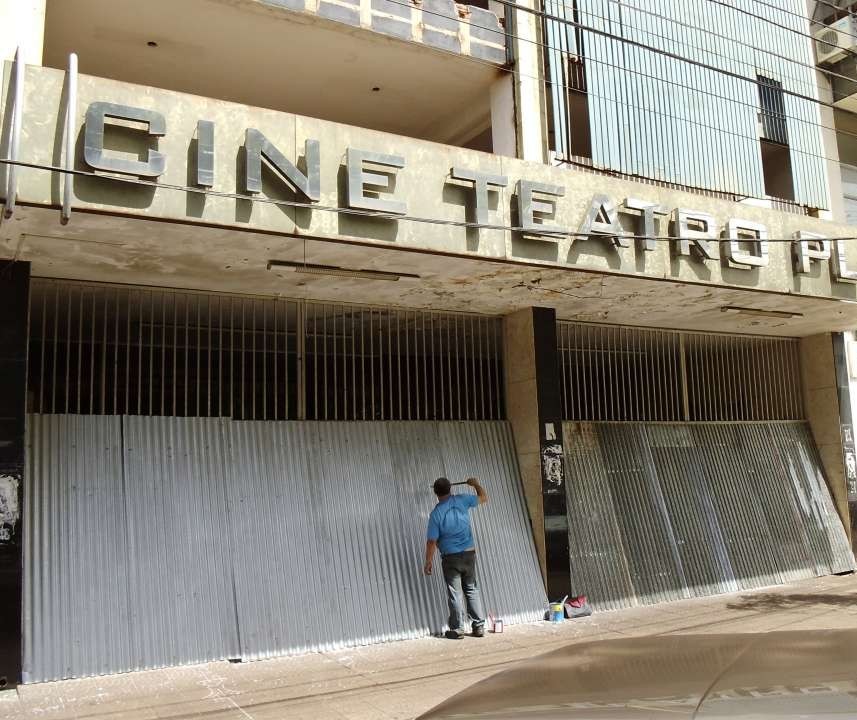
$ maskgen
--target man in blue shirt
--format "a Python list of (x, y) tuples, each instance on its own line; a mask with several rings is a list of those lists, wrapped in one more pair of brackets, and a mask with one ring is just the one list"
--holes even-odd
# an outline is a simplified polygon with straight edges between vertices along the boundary
[(435, 550), (439, 547), (442, 558), (442, 568), (447, 590), (447, 598), (449, 609), (449, 629), (445, 634), (448, 639), (459, 639), (463, 637), (468, 614), (472, 623), (472, 633), (474, 637), (484, 637), (485, 616), (476, 580), (476, 556), (469, 515), (471, 509), (486, 502), (488, 498), (484, 489), (475, 478), (469, 478), (466, 483), (476, 490), (476, 494), (451, 495), (451, 482), (446, 478), (437, 478), (433, 487), (439, 501), (429, 516), (424, 572), (427, 576), (432, 574)]

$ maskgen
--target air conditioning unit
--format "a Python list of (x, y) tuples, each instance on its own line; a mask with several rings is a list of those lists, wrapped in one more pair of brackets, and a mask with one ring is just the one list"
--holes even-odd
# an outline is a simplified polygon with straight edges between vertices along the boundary
[(851, 15), (813, 33), (818, 65), (831, 64), (838, 62), (852, 52), (857, 51), (857, 18)]

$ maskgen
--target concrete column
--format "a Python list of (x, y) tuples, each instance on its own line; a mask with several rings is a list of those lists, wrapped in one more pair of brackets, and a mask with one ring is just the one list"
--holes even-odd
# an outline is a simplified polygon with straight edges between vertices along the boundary
[(491, 122), (493, 150), (494, 154), (510, 157), (517, 157), (517, 136), (515, 106), (515, 83), (512, 74), (503, 74), (494, 81), (490, 89), (491, 107)]
[(558, 598), (570, 591), (570, 575), (565, 487), (562, 459), (562, 431), (557, 354), (555, 310), (547, 308), (527, 308), (505, 317), (504, 334), (507, 415), (512, 427), (525, 495), (541, 569), (549, 597)]
[[(828, 190), (830, 194), (830, 205), (828, 211), (821, 216), (835, 222), (845, 222), (844, 202), (839, 161), (838, 135), (835, 126), (836, 121), (834, 110), (827, 105), (818, 105), (820, 127), (826, 171)], [(810, 58), (814, 56), (812, 35), (822, 27), (809, 21), (814, 17), (817, 0), (807, 0), (806, 4), (808, 21), (805, 30), (806, 37), (805, 41), (809, 47)], [(825, 73), (816, 70), (816, 81), (820, 100), (825, 103), (833, 103), (832, 83)]]
[(857, 437), (854, 426), (855, 410), (855, 398), (857, 398), (857, 345), (854, 341), (854, 332), (833, 334), (833, 349), (839, 406), (841, 438), (845, 471), (846, 494), (848, 506), (848, 517), (843, 519), (851, 537), (852, 548), (857, 555)]
[(515, 60), (514, 71), (518, 157), (522, 159), (542, 163), (546, 161), (546, 136), (545, 129), (543, 67), (540, 41), (542, 35), (539, 17), (535, 13), (527, 11), (535, 8), (535, 0), (518, 0), (517, 5), (522, 8), (511, 11), (512, 26), (509, 41), (512, 45)]
[(29, 263), (0, 262), (0, 688), (20, 683), (22, 654), (21, 636), (22, 620), (23, 539), (21, 516), (23, 505), (23, 480), (25, 456), (25, 429), (29, 288)]
[(834, 338), (829, 332), (800, 339), (801, 365), (804, 399), (807, 419), (820, 454), (823, 467), (837, 511), (853, 544), (852, 523), (850, 515), (843, 444), (843, 421), (840, 414), (840, 397), (837, 380), (837, 364), (835, 355)]
[(42, 65), (46, 7), (46, 0), (0, 0), (0, 48), (2, 59), (12, 59), (18, 47), (21, 48), (24, 63), (32, 65)]
[[(834, 222), (845, 223), (844, 197), (839, 159), (838, 134), (836, 128), (836, 118), (833, 108), (823, 105), (819, 105), (819, 111), (823, 151), (830, 202), (827, 214), (821, 216)], [(833, 97), (831, 84), (826, 76), (818, 71), (817, 78), (820, 99), (824, 102), (832, 103)]]
[(504, 361), (507, 416), (511, 424), (526, 500), (543, 577), (546, 577), (545, 558), (544, 513), (541, 490), (540, 441), (538, 423), (538, 398), (536, 382), (535, 347), (533, 341), (533, 317), (531, 308), (526, 308), (504, 317)]

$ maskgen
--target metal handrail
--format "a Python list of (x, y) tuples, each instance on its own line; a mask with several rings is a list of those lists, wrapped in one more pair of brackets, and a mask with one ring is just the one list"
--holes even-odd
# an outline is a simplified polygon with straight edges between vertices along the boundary
[(68, 77), (68, 91), (65, 130), (65, 156), (64, 167), (68, 172), (64, 173), (62, 203), (61, 224), (65, 225), (69, 222), (71, 215), (73, 173), (75, 162), (75, 130), (77, 99), (78, 69), (78, 56), (72, 52), (69, 56)]
[(4, 217), (8, 219), (12, 217), (16, 203), (17, 189), (17, 173), (18, 169), (16, 163), (19, 158), (20, 139), (22, 122), (23, 108), (24, 75), (25, 67), (21, 57), (20, 46), (16, 51), (13, 69), (14, 86), (13, 107), (13, 114), (8, 157), (10, 161), (7, 178), (6, 196), (4, 213)]

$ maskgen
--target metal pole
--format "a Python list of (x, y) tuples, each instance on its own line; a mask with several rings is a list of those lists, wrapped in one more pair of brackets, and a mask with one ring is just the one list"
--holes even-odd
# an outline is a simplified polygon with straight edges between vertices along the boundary
[(218, 356), (218, 417), (223, 417), (223, 326), (223, 296), (218, 296), (218, 321), (219, 325)]
[(505, 344), (503, 320), (495, 320), (493, 325), (494, 347), (494, 365), (495, 387), (496, 409), (496, 419), (501, 420), (504, 414), (504, 396), (505, 378), (502, 376), (501, 371), (504, 364), (501, 365), (501, 358)]
[(39, 387), (38, 410), (40, 414), (44, 412), (43, 397), (44, 399), (45, 360), (46, 326), (47, 304), (47, 292), (42, 292), (42, 317), (41, 330), (40, 353), (40, 376)]
[(393, 371), (392, 333), (392, 309), (387, 314), (387, 365), (388, 387), (388, 393), (389, 405), (387, 417), (386, 419), (390, 420), (395, 419), (394, 396)]
[(375, 373), (374, 350), (373, 318), (374, 310), (370, 308), (369, 311), (369, 321), (370, 361), (370, 375), (371, 411), (370, 420), (376, 420), (375, 405)]
[(246, 420), (245, 402), (246, 388), (245, 374), (246, 358), (246, 299), (242, 297), (241, 300), (241, 352), (240, 375), (241, 401), (241, 419)]
[(183, 346), (184, 368), (184, 415), (186, 418), (189, 414), (188, 409), (189, 362), (189, 314), (190, 296), (185, 296), (185, 321)]
[(208, 350), (207, 387), (207, 418), (212, 416), (212, 353), (212, 296), (208, 294), (207, 303), (208, 324), (207, 333)]
[(432, 394), (432, 410), (431, 419), (435, 420), (439, 419), (437, 411), (437, 383), (436, 362), (435, 345), (434, 312), (429, 312), (430, 336), (431, 340), (430, 345), (431, 362)]
[(384, 342), (383, 321), (385, 313), (379, 309), (377, 322), (378, 334), (378, 361), (379, 371), (378, 382), (380, 398), (379, 399), (379, 417), (373, 419), (383, 420), (387, 419), (385, 412), (385, 401), (384, 362)]
[(77, 382), (75, 390), (77, 397), (77, 414), (82, 414), (82, 390), (81, 392), (83, 356), (82, 349), (83, 344), (84, 304), (85, 291), (83, 287), (79, 287), (78, 323), (79, 329), (77, 359)]
[(273, 306), (273, 371), (274, 375), (273, 410), (273, 419), (278, 421), (278, 368), (279, 364), (278, 349), (278, 334), (279, 330), (278, 323), (278, 313), (279, 299), (275, 299)]
[(154, 348), (155, 350), (154, 339), (155, 327), (154, 323), (155, 317), (154, 318), (155, 306), (154, 291), (149, 291), (150, 301), (150, 322), (149, 339), (150, 343), (149, 354), (149, 415), (155, 415), (153, 405), (154, 399), (153, 395), (154, 375)]
[(125, 386), (123, 414), (131, 414), (130, 399), (130, 377), (131, 355), (131, 303), (132, 293), (129, 291), (126, 296), (126, 317), (125, 324), (126, 334), (125, 343), (126, 347), (125, 360)]
[(72, 290), (70, 286), (67, 286), (66, 317), (67, 324), (66, 341), (66, 368), (65, 391), (65, 413), (69, 413), (70, 397), (70, 371), (71, 349), (72, 302)]
[(100, 411), (102, 415), (106, 414), (107, 410), (106, 394), (107, 390), (107, 366), (108, 344), (108, 294), (105, 289), (104, 296), (104, 314), (102, 354), (101, 373), (101, 394)]
[(118, 412), (118, 390), (119, 362), (118, 358), (119, 350), (119, 332), (120, 324), (119, 311), (120, 299), (119, 290), (117, 289), (114, 296), (114, 337), (113, 378), (113, 413), (115, 416)]
[(10, 164), (8, 166), (6, 196), (4, 216), (7, 220), (12, 217), (15, 208), (17, 192), (17, 178), (18, 168), (15, 162), (19, 160), (20, 142), (23, 110), (24, 82), (25, 65), (22, 60), (20, 48), (17, 48), (15, 56), (13, 70), (15, 88), (14, 86), (12, 124), (10, 136), (9, 155)]
[[(340, 370), (339, 366), (340, 360), (340, 356), (338, 346), (338, 339), (337, 322), (340, 315), (344, 315), (344, 310), (342, 306), (333, 305), (333, 363), (334, 409), (333, 410), (334, 420), (340, 420), (339, 409), (339, 380)], [(345, 353), (344, 346), (344, 320), (343, 323), (343, 351), (342, 356), (344, 357)], [(345, 393), (346, 382), (343, 376), (343, 397)], [(343, 407), (343, 420), (345, 415)]]
[(143, 323), (144, 313), (143, 309), (144, 305), (143, 292), (139, 291), (139, 298), (138, 327), (138, 368), (137, 403), (137, 414), (142, 416), (142, 404), (143, 388), (142, 384), (143, 374), (142, 364), (143, 350)]
[[(267, 382), (267, 308), (264, 300), (261, 303), (263, 333), (262, 340), (262, 398), (262, 419), (267, 421), (267, 391), (268, 387)], [(254, 368), (256, 362), (254, 353)], [(254, 399), (256, 393), (254, 387)], [(258, 418), (254, 414), (254, 419)]]
[(251, 402), (251, 419), (257, 420), (256, 403), (257, 388), (256, 377), (257, 353), (257, 338), (256, 309), (257, 303), (254, 298), (251, 305), (251, 357), (252, 361), (251, 370), (251, 389), (252, 393)]
[(682, 401), (682, 419), (686, 422), (690, 421), (690, 416), (688, 390), (688, 379), (686, 363), (686, 357), (685, 336), (683, 333), (679, 335), (679, 350), (680, 370)]
[[(328, 354), (327, 341), (328, 337), (327, 318), (327, 304), (321, 304), (322, 322), (322, 386), (321, 401), (323, 405), (323, 419), (328, 420), (328, 402), (329, 398), (328, 387)], [(317, 419), (322, 419), (322, 413), (317, 410), (316, 415)], [(370, 344), (371, 342), (371, 333), (370, 335)]]
[(404, 420), (403, 406), (402, 383), (402, 372), (401, 361), (402, 357), (401, 350), (401, 331), (400, 324), (401, 312), (397, 310), (396, 315), (397, 354), (397, 373), (398, 395), (398, 413), (397, 420)]
[(563, 419), (569, 419), (573, 416), (569, 411), (570, 408), (568, 386), (568, 367), (571, 357), (571, 353), (568, 347), (568, 326), (563, 323), (557, 323), (558, 345), (558, 350), (559, 360), (561, 364), (562, 390), (562, 403)]
[(66, 171), (63, 178), (63, 190), (62, 201), (61, 224), (65, 225), (70, 221), (71, 211), (73, 176), (72, 172), (75, 164), (75, 138), (78, 76), (78, 56), (72, 52), (69, 56), (68, 81), (68, 94), (66, 112), (65, 139), (65, 160), (64, 167)]
[(172, 343), (173, 365), (172, 388), (172, 415), (177, 417), (177, 400), (178, 394), (177, 390), (178, 372), (178, 341), (177, 337), (178, 331), (178, 312), (177, 308), (178, 304), (177, 299), (178, 297), (174, 292), (173, 297), (173, 336)]
[(95, 288), (92, 288), (92, 306), (91, 329), (89, 360), (90, 368), (90, 390), (89, 413), (94, 415), (94, 392), (95, 370), (95, 349), (96, 327), (97, 297)]
[(306, 347), (306, 304), (303, 300), (296, 303), (296, 326), (295, 330), (296, 342), (296, 360), (297, 366), (296, 381), (298, 419), (302, 420), (306, 419), (306, 363), (305, 359)]
[(407, 420), (413, 420), (411, 409), (411, 383), (410, 360), (410, 337), (408, 325), (408, 311), (405, 311), (405, 356), (406, 380), (405, 385), (407, 397)]

